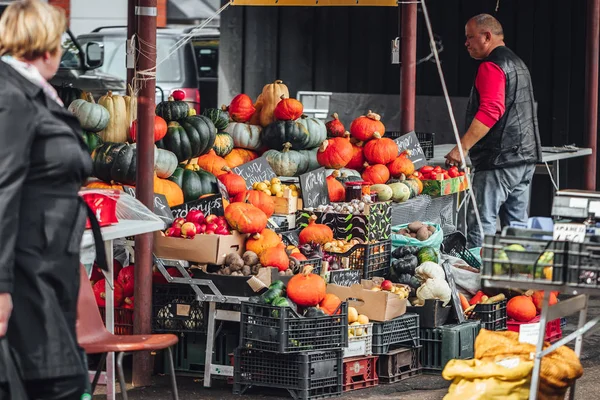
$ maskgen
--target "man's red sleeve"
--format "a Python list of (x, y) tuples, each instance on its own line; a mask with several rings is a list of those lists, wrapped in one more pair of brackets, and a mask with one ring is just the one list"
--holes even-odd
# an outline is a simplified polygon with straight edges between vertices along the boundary
[(490, 128), (501, 118), (505, 111), (505, 90), (506, 78), (503, 70), (497, 65), (491, 62), (482, 62), (479, 67), (475, 81), (475, 86), (479, 94), (479, 101), (480, 103), (478, 111), (474, 117), (485, 125)]

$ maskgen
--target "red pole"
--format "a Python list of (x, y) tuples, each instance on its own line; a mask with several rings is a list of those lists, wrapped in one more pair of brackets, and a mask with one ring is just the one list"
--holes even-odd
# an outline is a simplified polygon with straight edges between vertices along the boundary
[(586, 147), (592, 148), (592, 154), (584, 159), (584, 182), (586, 190), (595, 191), (596, 187), (597, 138), (598, 106), (598, 82), (600, 27), (600, 0), (588, 0), (587, 9), (586, 34), (586, 59), (585, 82), (585, 119)]
[[(136, 32), (136, 21), (137, 19), (135, 14), (136, 0), (128, 0), (127, 23), (127, 40), (129, 41)], [(133, 58), (133, 62), (130, 69), (130, 65), (126, 65), (127, 69), (127, 84), (131, 84), (133, 87), (134, 72), (134, 68), (135, 58)], [(128, 42), (127, 48), (130, 49), (129, 42)]]
[[(138, 96), (138, 123), (136, 197), (151, 210), (153, 210), (154, 136), (155, 93), (155, 79), (149, 79), (142, 82)], [(152, 293), (152, 254), (153, 238), (152, 234), (138, 235), (135, 240), (135, 289), (134, 334), (147, 334), (151, 332)], [(135, 9), (135, 13), (138, 19), (137, 28), (137, 34), (140, 39), (138, 49), (144, 56), (138, 57), (138, 71), (155, 71), (156, 63), (156, 30), (157, 0), (138, 0), (138, 5)], [(150, 354), (146, 352), (134, 354), (133, 363), (133, 382), (135, 386), (147, 386), (151, 384), (150, 380), (152, 369)]]
[(403, 133), (414, 131), (415, 127), (416, 71), (416, 46), (417, 24), (417, 3), (408, 3), (406, 4), (399, 4), (401, 27), (401, 60), (400, 83), (400, 109), (401, 117), (400, 132)]

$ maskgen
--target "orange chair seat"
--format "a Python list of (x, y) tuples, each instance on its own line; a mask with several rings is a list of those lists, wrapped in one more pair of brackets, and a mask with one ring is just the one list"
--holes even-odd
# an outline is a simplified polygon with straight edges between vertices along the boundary
[(105, 333), (100, 335), (94, 335), (94, 337), (84, 338), (80, 337), (78, 341), (80, 346), (84, 349), (87, 354), (93, 354), (113, 352), (117, 353), (122, 352), (148, 351), (161, 350), (175, 345), (178, 341), (178, 336), (171, 334), (134, 335), (123, 336), (110, 334), (107, 330)]

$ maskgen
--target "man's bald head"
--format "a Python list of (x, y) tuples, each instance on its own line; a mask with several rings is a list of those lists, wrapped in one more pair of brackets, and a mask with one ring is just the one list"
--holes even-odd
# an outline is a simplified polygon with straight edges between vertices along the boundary
[(488, 14), (481, 14), (471, 18), (465, 26), (466, 46), (469, 53), (472, 58), (480, 60), (486, 58), (497, 46), (504, 46), (504, 36), (502, 26), (496, 18)]
[(484, 31), (488, 31), (494, 35), (499, 36), (503, 38), (504, 37), (502, 25), (496, 18), (491, 15), (487, 14), (480, 14), (473, 17), (468, 21), (474, 23), (476, 27)]

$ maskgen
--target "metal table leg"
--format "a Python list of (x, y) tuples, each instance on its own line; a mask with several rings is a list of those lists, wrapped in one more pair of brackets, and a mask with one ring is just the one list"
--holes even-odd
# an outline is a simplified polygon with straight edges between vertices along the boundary
[(216, 303), (213, 301), (209, 301), (208, 321), (207, 330), (207, 334), (205, 354), (204, 387), (211, 387), (211, 374), (213, 358), (214, 346), (214, 334), (216, 311)]
[[(109, 240), (104, 242), (109, 271), (105, 275), (107, 283), (105, 291), (106, 293), (105, 320), (106, 327), (109, 332), (114, 333), (114, 288), (113, 271), (114, 267), (113, 256), (113, 240)], [(106, 394), (107, 400), (116, 400), (115, 369), (115, 357), (114, 353), (108, 353), (106, 361)]]

